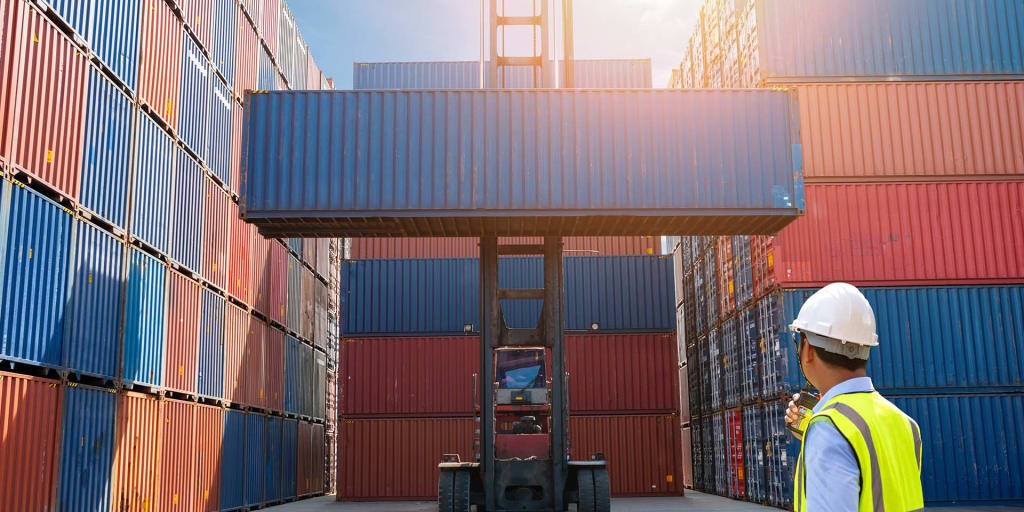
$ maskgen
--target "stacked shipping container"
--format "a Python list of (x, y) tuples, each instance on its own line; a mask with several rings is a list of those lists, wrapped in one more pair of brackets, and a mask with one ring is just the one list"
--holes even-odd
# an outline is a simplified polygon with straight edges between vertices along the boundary
[[(1007, 423), (1006, 411), (1020, 411), (1024, 357), (1020, 314), (1024, 289), (1024, 220), (1020, 215), (1024, 193), (1024, 70), (1021, 26), (1004, 21), (1024, 16), (1021, 4), (993, 1), (938, 3), (924, 0), (851, 2), (845, 0), (788, 2), (711, 0), (705, 3), (678, 74), (679, 87), (794, 87), (798, 95), (807, 214), (774, 237), (732, 237), (732, 268), (721, 264), (722, 252), (710, 248), (728, 242), (685, 237), (677, 247), (679, 316), (688, 352), (695, 488), (723, 492), (713, 474), (729, 462), (708, 456), (725, 450), (733, 436), (718, 425), (721, 410), (711, 394), (716, 386), (742, 399), (746, 499), (787, 507), (792, 497), (792, 463), (798, 447), (781, 423), (787, 395), (803, 386), (785, 330), (809, 294), (828, 282), (845, 281), (860, 286), (875, 310), (880, 341), (867, 366), (876, 388), (920, 422), (925, 445), (922, 477), (926, 503), (1024, 502), (1024, 468), (1013, 462), (1024, 454), (1024, 437)], [(751, 278), (755, 300), (742, 310), (738, 282)], [(977, 434), (991, 425), (1008, 429), (994, 451), (991, 437)], [(730, 313), (728, 300), (710, 301), (714, 293), (733, 295), (738, 312)], [(750, 245), (750, 265), (735, 256), (736, 247)], [(715, 337), (737, 321), (740, 337)], [(712, 292), (707, 276), (715, 271), (719, 285)], [(701, 262), (718, 257), (718, 266)]]
[[(266, 240), (238, 218), (240, 130), (245, 90), (255, 88), (259, 51), (268, 52), (273, 73), (286, 62), (302, 59), (302, 73), (285, 74), (282, 86), (308, 89), (306, 69), (318, 69), (304, 45), (287, 55), (275, 51), (284, 4), (275, 0), (100, 1), (33, 3), (23, 0), (0, 1), (0, 152), (2, 232), (0, 259), (0, 359), (17, 373), (0, 374), (3, 425), (14, 426), (5, 437), (4, 449), (30, 449), (31, 457), (4, 452), (0, 470), (16, 509), (137, 509), (192, 510), (233, 509), (330, 491), (332, 473), (327, 473), (326, 383), (336, 361), (338, 310), (328, 291), (339, 283), (340, 245), (336, 239), (305, 240), (308, 250), (290, 255), (304, 277), (296, 291), (286, 287), (288, 250), (281, 240)], [(295, 340), (308, 355), (301, 365), (286, 368), (285, 338)], [(289, 292), (298, 299), (294, 304), (306, 323), (288, 322)], [(302, 407), (285, 407), (284, 395), (302, 388)], [(305, 435), (300, 437), (287, 438), (286, 422)], [(28, 473), (20, 467), (28, 459), (42, 465)], [(302, 44), (297, 30), (292, 29), (290, 47)], [(302, 482), (298, 488), (280, 489), (285, 481)]]

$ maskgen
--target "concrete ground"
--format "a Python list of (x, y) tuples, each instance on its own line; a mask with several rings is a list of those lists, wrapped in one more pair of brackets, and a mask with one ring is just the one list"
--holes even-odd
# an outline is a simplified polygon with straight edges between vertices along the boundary
[[(612, 499), (612, 511), (625, 512), (674, 512), (678, 511), (697, 512), (778, 512), (777, 509), (688, 490), (684, 497), (630, 498)], [(335, 501), (332, 495), (291, 503), (265, 509), (275, 512), (325, 511), (334, 512), (427, 512), (436, 511), (436, 502), (351, 502), (343, 503)], [(928, 508), (931, 512), (1024, 512), (1024, 507), (952, 507), (948, 508)]]

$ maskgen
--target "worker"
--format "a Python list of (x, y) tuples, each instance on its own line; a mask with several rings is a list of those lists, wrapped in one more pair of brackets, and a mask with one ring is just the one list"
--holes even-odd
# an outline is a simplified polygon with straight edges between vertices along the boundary
[(924, 508), (920, 474), (922, 457), (921, 434), (916, 422), (877, 392), (866, 372), (870, 348), (878, 345), (874, 313), (868, 301), (856, 287), (846, 283), (833, 283), (816, 292), (804, 303), (790, 328), (793, 332), (801, 370), (807, 381), (823, 394), (810, 411), (798, 407), (801, 396), (795, 394), (787, 409), (786, 422), (793, 426), (803, 425), (803, 435), (793, 432), (802, 442), (794, 479), (794, 512), (850, 511), (900, 512)]

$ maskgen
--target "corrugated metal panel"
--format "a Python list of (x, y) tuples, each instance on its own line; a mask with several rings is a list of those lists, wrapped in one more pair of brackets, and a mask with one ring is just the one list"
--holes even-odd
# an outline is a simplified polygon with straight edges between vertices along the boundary
[(967, 176), (1024, 175), (1024, 152), (1019, 141), (1024, 140), (1024, 82), (952, 82), (948, 83), (902, 83), (803, 85), (799, 87), (800, 119), (807, 179), (832, 178), (872, 180), (929, 177), (962, 178)]
[(297, 490), (297, 459), (298, 455), (297, 436), (297, 420), (291, 419), (284, 419), (282, 422), (282, 435), (281, 452), (282, 498), (287, 499), (295, 497)]
[(105, 389), (82, 386), (64, 388), (63, 422), (56, 510), (111, 510), (111, 486), (110, 472), (114, 462), (115, 418), (117, 397), (113, 389)]
[(211, 49), (213, 45), (211, 42), (211, 34), (213, 30), (215, 12), (210, 0), (176, 0), (177, 5), (180, 6), (182, 19), (197, 39), (203, 48)]
[(260, 33), (264, 42), (267, 46), (272, 54), (276, 54), (277, 50), (278, 39), (277, 35), (278, 29), (280, 6), (280, 0), (262, 0), (261, 12)]
[[(274, 62), (265, 47), (261, 47), (259, 52), (258, 71), (258, 85), (257, 89), (262, 90), (272, 90), (276, 88), (276, 72)], [(246, 101), (243, 95), (239, 95)]]
[(184, 267), (196, 276), (200, 273), (203, 244), (203, 212), (204, 198), (203, 181), (204, 173), (201, 165), (183, 150), (178, 150), (173, 197), (169, 218), (170, 224), (170, 258), (176, 263)]
[[(797, 118), (790, 112), (796, 97), (787, 92), (764, 90), (729, 91), (637, 90), (599, 91), (383, 91), (270, 92), (252, 95), (248, 106), (243, 214), (266, 229), (288, 230), (288, 235), (323, 236), (289, 222), (316, 214), (319, 233), (338, 235), (358, 232), (360, 236), (473, 236), (482, 233), (505, 235), (600, 235), (771, 232), (787, 224), (803, 208)], [(328, 129), (333, 142), (313, 145), (293, 145), (290, 140), (324, 137)], [(380, 138), (359, 139), (366, 130), (381, 130)], [(396, 158), (378, 158), (407, 146)], [(575, 131), (562, 131), (562, 124), (574, 121)], [(327, 150), (346, 158), (328, 159)], [(697, 224), (688, 215), (704, 215)], [(437, 225), (432, 219), (454, 219)], [(475, 218), (481, 222), (453, 222)], [(371, 226), (365, 217), (377, 218)]]
[(286, 336), (284, 346), (284, 407), (283, 411), (294, 414), (302, 414), (302, 404), (303, 374), (302, 345), (300, 341), (291, 336)]
[(209, 150), (207, 161), (211, 172), (222, 182), (237, 190), (237, 182), (233, 173), (234, 165), (234, 155), (232, 151), (234, 136), (233, 129), (235, 124), (233, 120), (235, 104), (231, 90), (220, 78), (211, 78), (211, 92), (209, 98), (210, 122)]
[(328, 333), (328, 295), (329, 293), (327, 285), (318, 280), (314, 279), (313, 283), (315, 295), (315, 308), (314, 312), (315, 320), (314, 333), (313, 340), (316, 347), (322, 349), (326, 349)]
[(288, 248), (293, 254), (301, 256), (303, 254), (304, 246), (304, 239), (300, 238), (288, 238), (286, 241)]
[[(352, 242), (351, 259), (441, 258), (464, 257), (479, 257), (479, 238), (354, 238)], [(631, 237), (567, 237), (563, 239), (564, 247), (563, 251), (570, 255), (625, 255), (654, 254), (658, 252), (658, 237), (642, 236)], [(538, 244), (543, 242), (540, 237), (504, 237), (498, 242), (504, 244)]]
[(288, 255), (287, 260), (287, 320), (286, 324), (289, 330), (297, 333), (301, 331), (302, 317), (303, 313), (302, 302), (302, 286), (303, 268), (300, 262), (292, 255)]
[(324, 419), (325, 417), (327, 374), (327, 356), (320, 351), (312, 350), (311, 353), (313, 360), (313, 370), (311, 376), (312, 395), (313, 401), (310, 415), (314, 418), (319, 419)]
[(691, 418), (690, 405), (690, 399), (688, 382), (689, 377), (688, 373), (689, 365), (682, 365), (678, 371), (679, 394), (678, 394), (680, 418), (681, 424), (688, 424)]
[[(807, 186), (808, 214), (775, 237), (776, 271), (783, 286), (815, 286), (838, 280), (859, 284), (930, 284), (968, 282), (1019, 282), (1024, 276), (1024, 220), (1019, 213), (1024, 207), (1024, 182), (968, 183), (820, 184)], [(828, 245), (820, 243), (823, 238), (829, 239)]]
[(241, 396), (242, 402), (254, 407), (265, 408), (266, 404), (264, 392), (264, 381), (263, 374), (264, 342), (266, 323), (252, 315), (248, 316), (248, 328), (245, 343), (245, 347), (240, 370), (242, 392)]
[(893, 2), (883, 0), (853, 1), (848, 0), (780, 2), (757, 1), (760, 70), (763, 77), (772, 82), (803, 81), (810, 79), (840, 79), (877, 80), (945, 78), (954, 79), (1013, 77), (1024, 75), (1024, 28), (1014, 21), (1024, 16), (1024, 6), (1017, 2), (990, 1), (974, 2), (937, 2), (926, 0), (908, 0)]
[(281, 1), (278, 26), (278, 44), (277, 51), (274, 55), (282, 71), (285, 75), (290, 76), (294, 63), (296, 36), (296, 29), (294, 20), (285, 1)]
[(144, 511), (156, 508), (158, 484), (157, 479), (159, 469), (161, 436), (161, 428), (164, 422), (163, 402), (158, 400), (155, 396), (136, 393), (123, 393), (118, 396), (115, 450), (115, 463), (113, 471), (113, 510), (140, 510)]
[(140, 21), (141, 13), (140, 0), (106, 0), (99, 2), (92, 2), (94, 22), (92, 33), (89, 38), (93, 55), (117, 76), (130, 91), (135, 92), (138, 82), (140, 45)]
[(167, 389), (192, 394), (196, 392), (198, 335), (200, 322), (200, 287), (198, 283), (175, 271), (168, 271), (167, 316), (167, 338), (164, 359), (164, 385)]
[[(934, 393), (940, 390), (959, 391), (983, 388), (1008, 387), (1019, 388), (1024, 386), (1024, 317), (1024, 286), (984, 286), (983, 287), (861, 288), (875, 312), (880, 343), (869, 360), (869, 373), (878, 389), (901, 392), (928, 391)], [(789, 290), (785, 294), (785, 325), (791, 323), (801, 305), (815, 290)]]
[[(450, 61), (446, 62), (405, 62), (353, 63), (353, 89), (480, 89), (480, 63), (476, 61)], [(651, 88), (651, 59), (606, 59), (602, 60), (576, 60), (573, 67), (575, 88)], [(510, 69), (502, 83), (486, 86), (498, 88), (534, 88), (533, 67), (515, 67)], [(485, 67), (484, 77), (485, 83), (490, 79)], [(564, 63), (559, 62), (560, 70)]]
[(311, 270), (303, 266), (302, 268), (301, 299), (301, 306), (302, 314), (300, 331), (300, 335), (307, 341), (312, 340), (314, 336), (315, 322), (315, 286), (317, 281)]
[(246, 344), (250, 323), (248, 312), (232, 303), (228, 301), (225, 310), (224, 370), (223, 396), (227, 401), (235, 403), (249, 403), (245, 401), (243, 380), (247, 377), (243, 374), (242, 362), (245, 356)]
[(685, 427), (681, 429), (681, 461), (683, 476), (683, 485), (687, 488), (692, 488), (694, 483), (693, 475), (692, 442), (693, 437), (691, 427)]
[(0, 53), (0, 124), (5, 130), (0, 136), (0, 163), (4, 163), (10, 158), (12, 149), (9, 138), (13, 134), (6, 128), (16, 120), (16, 109), (18, 92), (24, 85), (22, 78), (20, 61), (17, 57), (19, 52), (14, 51), (16, 44), (24, 39), (25, 25), (22, 20), (26, 14), (26, 3), (21, 0), (0, 0), (0, 43), (6, 49)]
[(250, 20), (260, 20), (261, 12), (260, 8), (261, 4), (260, 0), (239, 0), (239, 3)]
[(264, 486), (266, 502), (273, 502), (282, 498), (282, 439), (283, 421), (281, 417), (267, 416), (265, 427), (265, 451)]
[(163, 0), (142, 0), (142, 20), (140, 52), (138, 97), (139, 101), (167, 123), (172, 128), (176, 129), (178, 124), (180, 71), (183, 66), (181, 59), (184, 35), (181, 23), (172, 10), (171, 6)]
[(301, 361), (299, 376), (299, 397), (301, 414), (305, 416), (312, 416), (314, 398), (313, 389), (314, 369), (313, 348), (303, 343), (300, 345)]
[(762, 407), (758, 405), (744, 407), (742, 411), (743, 457), (743, 466), (745, 473), (743, 478), (746, 485), (745, 493), (748, 500), (763, 503), (767, 500), (766, 457), (766, 449), (770, 449), (764, 434), (764, 419), (762, 415)]
[(234, 0), (212, 0), (213, 24), (213, 43), (209, 48), (212, 64), (229, 85), (233, 84), (235, 79), (235, 48), (238, 30), (238, 6)]
[(265, 435), (266, 416), (251, 412), (246, 415), (246, 437), (245, 470), (244, 474), (245, 480), (245, 506), (256, 506), (265, 502), (264, 496), (265, 474), (267, 470), (267, 458)]
[(136, 128), (135, 145), (135, 171), (132, 179), (133, 187), (131, 206), (130, 231), (133, 239), (141, 240), (162, 253), (166, 253), (169, 245), (169, 232), (171, 195), (167, 192), (173, 190), (175, 161), (177, 156), (177, 148), (173, 139), (148, 115), (140, 115)]
[(55, 14), (77, 36), (75, 40), (81, 40), (87, 38), (92, 31), (93, 22), (92, 9), (92, 2), (87, 2), (72, 0), (48, 0), (46, 4), (50, 13)]
[(222, 445), (220, 457), (222, 467), (219, 484), (220, 488), (220, 506), (219, 510), (230, 510), (241, 509), (245, 504), (245, 478), (247, 470), (246, 449), (246, 438), (247, 414), (241, 411), (229, 409), (223, 412), (223, 426)]
[(246, 304), (252, 304), (251, 276), (252, 252), (251, 246), (254, 229), (252, 225), (246, 223), (239, 218), (237, 205), (232, 202), (229, 208), (230, 252), (230, 260), (229, 277), (227, 291), (233, 297)]
[(314, 90), (320, 89), (321, 77), (321, 72), (314, 59), (310, 48), (307, 47), (306, 52), (307, 56), (306, 63), (306, 82), (300, 86), (300, 88)]
[(127, 199), (136, 111), (130, 99), (95, 67), (89, 66), (89, 95), (86, 118), (80, 206), (120, 228), (127, 227)]
[(298, 496), (306, 496), (311, 494), (312, 475), (311, 444), (312, 431), (311, 430), (311, 424), (304, 421), (298, 421), (298, 433), (297, 492)]
[(2, 182), (3, 197), (0, 202), (0, 247), (4, 247), (0, 264), (0, 332), (2, 336), (0, 347), (0, 359), (26, 362), (54, 367), (60, 365), (68, 295), (71, 245), (76, 225), (68, 211), (35, 192), (15, 183)]
[(228, 264), (230, 213), (232, 202), (229, 196), (213, 180), (206, 178), (204, 183), (205, 191), (203, 241), (202, 275), (205, 280), (222, 290), (226, 289), (228, 278)]
[(165, 337), (166, 285), (167, 266), (155, 258), (134, 248), (129, 250), (128, 262), (122, 368), (122, 377), (125, 382), (159, 387), (163, 385), (163, 361)]
[(623, 411), (679, 411), (679, 386), (675, 339), (672, 334), (638, 334), (634, 335), (583, 335), (566, 337), (566, 368), (570, 375), (569, 386), (569, 406), (573, 413)]
[(410, 499), (430, 500), (436, 497), (438, 476), (437, 463), (443, 454), (459, 454), (462, 460), (473, 460), (473, 418), (438, 419), (434, 418), (388, 419), (347, 420), (339, 423), (339, 452), (338, 493), (339, 500)]
[(21, 50), (21, 80), (27, 84), (44, 84), (48, 86), (26, 87), (15, 87), (17, 96), (11, 100), (15, 111), (4, 128), (10, 139), (10, 151), (0, 151), (10, 155), (10, 163), (28, 173), (73, 200), (78, 200), (82, 164), (84, 117), (87, 92), (87, 57), (34, 7), (28, 6), (28, 14), (24, 19), (26, 26), (19, 42)]
[(316, 262), (314, 266), (317, 274), (323, 278), (329, 280), (330, 268), (330, 263), (332, 251), (336, 250), (335, 239), (329, 238), (321, 238), (316, 240), (316, 244), (318, 245)]
[(575, 416), (570, 419), (569, 439), (572, 444), (572, 458), (576, 460), (588, 460), (591, 454), (601, 452), (609, 462), (608, 468), (613, 496), (672, 495), (682, 494), (683, 489), (680, 456), (679, 421), (676, 415), (654, 415), (650, 416)]
[(0, 443), (0, 460), (19, 462), (0, 464), (0, 495), (5, 496), (5, 505), (15, 510), (53, 510), (55, 476), (57, 465), (57, 441), (61, 402), (61, 388), (58, 381), (0, 372), (0, 420), (7, 442)]
[(307, 83), (307, 70), (308, 48), (306, 44), (302, 38), (296, 22), (295, 38), (296, 36), (295, 53), (291, 67), (290, 74), (286, 72), (286, 77), (288, 81), (289, 89), (304, 89)]
[(266, 398), (266, 407), (272, 411), (277, 412), (283, 411), (285, 393), (284, 386), (285, 340), (285, 336), (283, 332), (267, 324), (264, 331), (264, 384), (263, 394)]
[(925, 502), (932, 504), (969, 504), (987, 501), (1024, 501), (1024, 431), (1020, 427), (1024, 405), (1024, 394), (1006, 395), (953, 395), (889, 397), (894, 403), (918, 422), (922, 432), (924, 460), (922, 478)]
[(289, 258), (287, 250), (278, 240), (271, 240), (267, 268), (265, 273), (268, 277), (264, 282), (263, 290), (268, 297), (267, 308), (266, 312), (269, 318), (281, 325), (286, 325), (288, 309), (289, 270), (288, 272)]
[(194, 501), (194, 510), (205, 512), (214, 512), (219, 510), (220, 496), (221, 464), (221, 457), (223, 437), (224, 411), (218, 407), (204, 406), (196, 406), (196, 451), (195, 455), (197, 467)]
[(199, 336), (197, 386), (197, 394), (213, 397), (223, 397), (224, 367), (225, 313), (225, 299), (209, 289), (203, 288), (201, 302), (201, 320)]
[(229, 164), (228, 170), (229, 174), (229, 185), (233, 193), (238, 194), (241, 186), (241, 174), (240, 174), (243, 120), (243, 110), (241, 105), (236, 101), (231, 101), (232, 114), (229, 147), (225, 150), (228, 152), (226, 158)]
[(311, 493), (318, 494), (327, 492), (325, 485), (326, 453), (327, 449), (326, 445), (328, 441), (325, 435), (325, 426), (321, 424), (311, 424), (311, 462), (312, 466), (311, 483)]
[(301, 250), (299, 253), (303, 262), (311, 266), (315, 265), (317, 255), (318, 245), (316, 237), (307, 240), (303, 240)]
[(203, 161), (206, 162), (210, 119), (209, 110), (210, 106), (209, 97), (211, 86), (211, 67), (201, 47), (190, 37), (183, 37), (181, 62), (180, 89), (180, 117), (177, 131), (182, 142)]
[(71, 296), (63, 348), (63, 366), (77, 374), (86, 374), (112, 379), (116, 378), (118, 373), (118, 353), (123, 302), (126, 288), (124, 274), (125, 246), (122, 241), (86, 222), (79, 222), (77, 228), (77, 241), (70, 285)]
[(193, 512), (193, 498), (195, 493), (196, 469), (196, 461), (195, 404), (169, 399), (164, 402), (161, 451), (160, 459), (159, 488), (160, 496), (159, 511)]
[(261, 45), (258, 36), (239, 10), (238, 17), (238, 30), (235, 51), (235, 66), (234, 89), (237, 97), (243, 97), (246, 90), (256, 89), (259, 83)]

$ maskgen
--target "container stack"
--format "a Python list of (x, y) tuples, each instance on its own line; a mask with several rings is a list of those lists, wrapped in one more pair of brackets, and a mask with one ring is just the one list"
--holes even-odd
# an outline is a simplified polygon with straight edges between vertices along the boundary
[[(1024, 10), (1020, 3), (993, 0), (945, 3), (923, 0), (851, 2), (846, 0), (785, 2), (713, 0), (706, 2), (678, 72), (680, 87), (785, 87), (797, 90), (807, 214), (773, 237), (732, 237), (732, 266), (706, 263), (709, 258), (722, 258), (721, 242), (684, 237), (677, 249), (681, 317), (688, 351), (701, 361), (689, 368), (696, 488), (784, 507), (791, 505), (793, 464), (799, 448), (782, 423), (785, 397), (803, 386), (786, 328), (806, 298), (824, 284), (844, 280), (860, 287), (875, 310), (880, 344), (871, 354), (867, 370), (877, 389), (920, 423), (924, 440), (923, 484), (926, 504), (1024, 501), (1023, 434), (1013, 417), (1024, 407), (1024, 339), (1021, 302), (1024, 286), (1024, 154), (1024, 46), (1020, 23)], [(744, 443), (744, 497), (730, 481), (739, 463), (727, 455), (738, 441)], [(740, 279), (752, 278), (753, 298), (742, 310)], [(738, 430), (717, 418), (735, 413), (737, 391), (742, 421)], [(717, 293), (733, 293), (735, 302), (711, 299), (710, 283), (718, 281)], [(737, 244), (750, 247), (750, 270), (737, 255)]]
[(247, 89), (319, 88), (324, 81), (296, 30), (287, 35), (279, 26), (295, 26), (285, 4), (276, 0), (124, 1), (37, 2), (4, 0), (0, 2), (0, 212), (0, 331), (1, 424), (9, 425), (0, 460), (27, 460), (17, 453), (53, 454), (36, 460), (34, 471), (3, 471), (0, 495), (12, 509), (127, 509), (233, 510), (320, 494), (327, 490), (326, 386), (336, 355), (338, 309), (329, 287), (340, 280), (337, 239), (299, 240), (296, 249), (262, 237), (238, 218), (242, 116)]

